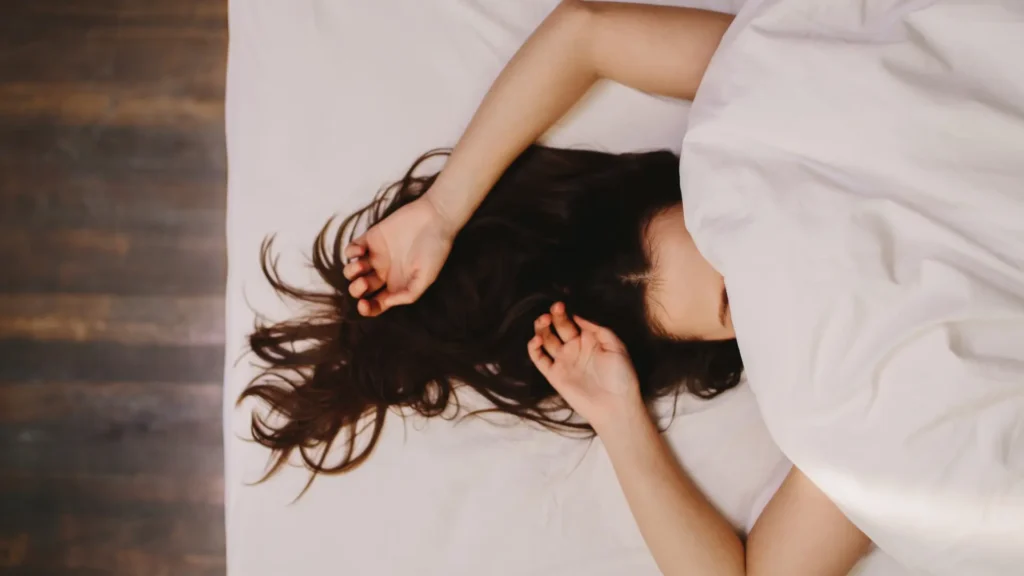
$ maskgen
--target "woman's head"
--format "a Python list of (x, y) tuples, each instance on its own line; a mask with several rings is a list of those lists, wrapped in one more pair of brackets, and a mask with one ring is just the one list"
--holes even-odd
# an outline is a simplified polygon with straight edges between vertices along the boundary
[[(435, 176), (418, 174), (423, 161), (444, 152), (429, 153), (417, 161), (403, 179), (384, 191), (369, 207), (349, 217), (335, 234), (328, 225), (316, 238), (312, 261), (326, 285), (317, 291), (287, 285), (275, 272), (268, 240), (262, 251), (264, 271), (276, 291), (314, 305), (309, 316), (274, 324), (258, 325), (250, 337), (251, 348), (266, 368), (241, 395), (265, 400), (278, 416), (269, 420), (254, 412), (254, 439), (275, 451), (275, 471), (297, 449), (312, 471), (341, 472), (357, 466), (370, 454), (389, 408), (408, 408), (430, 417), (443, 414), (458, 384), (470, 386), (500, 410), (553, 427), (586, 428), (568, 421), (566, 406), (532, 364), (526, 352), (535, 319), (557, 301), (565, 302), (569, 312), (607, 327), (617, 334), (631, 354), (647, 400), (683, 389), (708, 398), (737, 384), (743, 366), (724, 315), (721, 280), (694, 249), (682, 223), (677, 159), (670, 151), (615, 155), (589, 151), (563, 150), (534, 146), (522, 154), (505, 173), (455, 240), (439, 277), (416, 302), (368, 319), (358, 313), (343, 273), (342, 250), (361, 218), (371, 225), (428, 190)], [(325, 459), (327, 449), (340, 434), (347, 450)], [(367, 425), (367, 437), (356, 442), (355, 435)]]
[(645, 227), (646, 252), (650, 266), (650, 279), (645, 293), (647, 310), (652, 327), (662, 333), (678, 340), (727, 340), (735, 337), (723, 278), (699, 252), (685, 225), (682, 203), (677, 204), (656, 214)]

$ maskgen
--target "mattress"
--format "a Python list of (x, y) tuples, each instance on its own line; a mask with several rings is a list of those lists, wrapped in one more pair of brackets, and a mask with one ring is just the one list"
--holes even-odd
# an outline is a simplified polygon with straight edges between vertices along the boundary
[[(294, 282), (316, 282), (306, 263), (314, 235), (331, 215), (348, 213), (365, 203), (381, 185), (399, 177), (410, 162), (425, 150), (454, 143), (502, 65), (555, 5), (555, 0), (416, 0), (255, 2), (231, 0), (227, 111), (229, 174), (228, 219), (227, 351), (225, 365), (226, 517), (229, 573), (238, 575), (325, 574), (653, 575), (658, 573), (626, 506), (601, 443), (567, 438), (526, 425), (503, 426), (477, 419), (454, 421), (390, 417), (371, 460), (350, 475), (321, 477), (296, 501), (308, 477), (304, 470), (291, 466), (264, 483), (256, 483), (266, 469), (269, 453), (248, 440), (250, 406), (235, 407), (235, 398), (256, 372), (245, 352), (245, 338), (259, 314), (280, 320), (295, 312), (272, 292), (259, 270), (258, 246), (267, 235), (276, 233), (282, 276)], [(683, 398), (667, 435), (682, 463), (700, 487), (738, 530), (748, 529), (790, 465), (766, 430), (750, 388), (744, 385), (711, 401)], [(549, 144), (619, 151), (665, 148), (679, 152), (690, 105), (646, 95), (618, 86), (602, 85), (545, 138)], [(901, 573), (878, 554), (869, 563), (870, 574)], [(721, 0), (686, 4), (734, 12), (741, 3)]]
[(751, 1), (742, 11), (717, 52), (693, 106), (682, 155), (682, 177), (687, 223), (700, 250), (725, 276), (738, 339), (751, 384), (770, 431), (782, 450), (877, 544), (911, 568), (927, 573), (978, 576), (1024, 574), (1024, 161), (1024, 3), (1017, 1)]

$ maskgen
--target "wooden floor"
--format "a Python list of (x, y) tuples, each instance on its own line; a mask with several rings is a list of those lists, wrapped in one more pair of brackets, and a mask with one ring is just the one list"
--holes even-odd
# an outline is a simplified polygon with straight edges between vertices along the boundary
[(224, 573), (222, 438), (220, 425), (225, 264), (225, 168), (223, 98), (227, 41), (226, 0), (0, 0), (0, 575), (211, 575)]

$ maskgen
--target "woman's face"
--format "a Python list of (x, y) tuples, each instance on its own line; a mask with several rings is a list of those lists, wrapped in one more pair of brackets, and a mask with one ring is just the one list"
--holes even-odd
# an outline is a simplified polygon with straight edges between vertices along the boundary
[(647, 290), (647, 307), (652, 320), (661, 331), (671, 338), (693, 340), (727, 340), (735, 337), (722, 277), (699, 252), (685, 225), (682, 203), (656, 215), (646, 228), (646, 242), (652, 267)]

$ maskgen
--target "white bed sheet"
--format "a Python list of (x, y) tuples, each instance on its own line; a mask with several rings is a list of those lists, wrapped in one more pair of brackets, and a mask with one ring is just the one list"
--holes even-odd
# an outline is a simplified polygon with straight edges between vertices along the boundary
[[(495, 75), (529, 33), (556, 4), (555, 0), (480, 0), (231, 1), (227, 117), (230, 171), (228, 233), (229, 261), (225, 394), (226, 504), (229, 574), (249, 576), (297, 574), (393, 575), (658, 574), (621, 495), (600, 442), (590, 444), (522, 426), (501, 428), (475, 419), (461, 422), (390, 419), (375, 454), (361, 469), (343, 477), (321, 477), (303, 498), (292, 504), (307, 478), (304, 469), (288, 469), (263, 485), (249, 486), (264, 471), (268, 452), (248, 441), (249, 411), (233, 407), (238, 394), (255, 372), (243, 355), (245, 338), (254, 321), (253, 309), (276, 318), (288, 316), (289, 308), (272, 293), (258, 269), (258, 248), (265, 235), (276, 232), (285, 278), (314, 280), (303, 264), (314, 235), (330, 215), (347, 213), (365, 202), (381, 184), (399, 176), (412, 159), (427, 149), (454, 143)], [(681, 460), (708, 496), (737, 527), (746, 530), (789, 466), (765, 430), (749, 389), (745, 385), (709, 403), (686, 398), (668, 435)], [(583, 145), (613, 151), (679, 147), (689, 105), (650, 97), (618, 86), (604, 86), (553, 133), (548, 142), (564, 146)], [(731, 10), (741, 2), (713, 1), (679, 3)], [(879, 556), (872, 574), (899, 574)]]
[(748, 376), (769, 428), (784, 452), (882, 548), (910, 566), (929, 573), (971, 576), (1024, 574), (1024, 64), (1024, 5), (1022, 1), (751, 0), (737, 19), (711, 65), (693, 108), (681, 158), (687, 223), (702, 252), (724, 274)]

